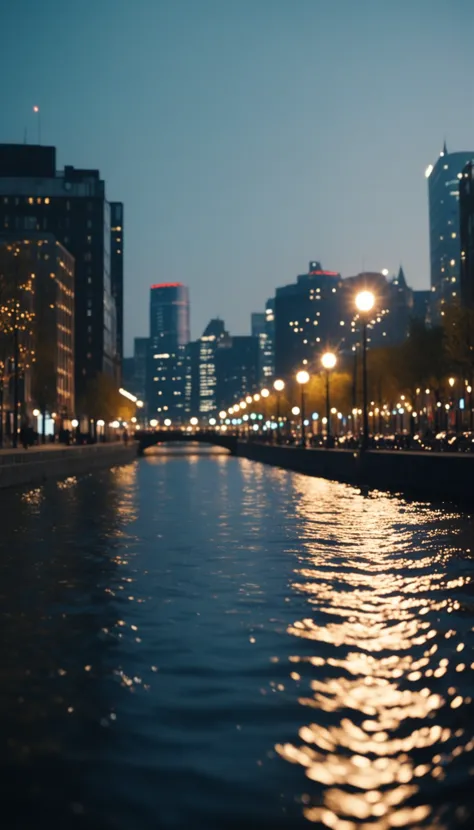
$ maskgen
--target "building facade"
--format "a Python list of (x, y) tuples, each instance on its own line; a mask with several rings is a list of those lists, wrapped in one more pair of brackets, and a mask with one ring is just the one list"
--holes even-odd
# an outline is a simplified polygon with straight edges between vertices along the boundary
[(445, 143), (439, 157), (434, 165), (429, 165), (425, 174), (428, 180), (429, 208), (429, 225), (432, 317), (435, 322), (443, 313), (443, 306), (459, 299), (460, 288), (461, 254), (459, 201), (459, 186), (464, 166), (474, 158), (474, 151), (449, 153)]
[(123, 358), (124, 314), (123, 306), (124, 274), (123, 264), (124, 248), (124, 207), (122, 202), (110, 202), (110, 271), (112, 296), (115, 302), (116, 320), (117, 382), (121, 383), (122, 364)]
[[(52, 235), (32, 232), (24, 238), (15, 234), (0, 234), (0, 271), (2, 283), (0, 362), (3, 374), (3, 409), (5, 416), (2, 433), (12, 434), (15, 397), (19, 406), (18, 424), (33, 424), (35, 408), (40, 411), (45, 422), (45, 434), (54, 433), (68, 424), (75, 413), (74, 384), (74, 258)], [(17, 304), (19, 312), (19, 332), (14, 337), (15, 315), (9, 315), (14, 327), (6, 325), (4, 314), (12, 300)], [(27, 329), (22, 323), (25, 319), (29, 320)], [(17, 353), (17, 372), (15, 372), (15, 353)]]
[(460, 296), (462, 306), (474, 309), (474, 162), (470, 161), (464, 168), (460, 182), (460, 226), (461, 260)]
[(267, 305), (273, 301), (268, 301), (265, 312), (256, 312), (251, 314), (251, 335), (258, 338), (260, 350), (259, 353), (259, 383), (264, 385), (270, 381), (274, 373), (274, 368), (273, 325), (274, 319), (273, 308)]
[[(71, 253), (75, 261), (75, 337), (74, 346), (76, 411), (80, 414), (89, 383), (101, 373), (117, 378), (119, 371), (121, 342), (117, 337), (117, 309), (112, 289), (111, 266), (111, 235), (110, 206), (105, 193), (105, 184), (97, 170), (87, 170), (66, 166), (63, 171), (56, 172), (56, 148), (30, 145), (0, 145), (0, 230), (22, 236), (27, 232), (50, 233)], [(117, 269), (115, 279), (115, 294), (120, 295), (119, 284), (124, 274)]]
[(260, 388), (259, 381), (259, 361), (260, 345), (257, 337), (247, 336), (233, 336), (219, 346), (215, 355), (216, 377), (216, 410), (225, 409), (239, 401), (247, 395), (255, 393)]
[(225, 328), (224, 322), (217, 318), (211, 320), (199, 339), (188, 344), (187, 352), (190, 382), (189, 387), (189, 415), (205, 419), (216, 415), (218, 411), (217, 398), (217, 381), (216, 354), (219, 349), (229, 343), (229, 335)]
[(147, 410), (149, 419), (169, 418), (175, 422), (184, 422), (187, 414), (187, 398), (186, 394), (187, 360), (186, 350), (190, 339), (189, 316), (189, 296), (187, 287), (180, 283), (161, 283), (150, 286), (150, 330), (147, 381)]
[(320, 355), (329, 348), (333, 350), (340, 348), (346, 334), (342, 289), (342, 278), (338, 272), (324, 270), (319, 262), (313, 261), (309, 263), (308, 273), (298, 276), (296, 282), (277, 289), (274, 303), (275, 347), (275, 375), (283, 377), (291, 377), (304, 366), (310, 371), (319, 368)]

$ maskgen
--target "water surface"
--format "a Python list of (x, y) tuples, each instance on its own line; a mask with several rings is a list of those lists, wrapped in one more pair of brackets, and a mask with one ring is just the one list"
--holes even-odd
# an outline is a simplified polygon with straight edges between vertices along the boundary
[(151, 455), (129, 466), (24, 491), (2, 491), (0, 578), (0, 754), (3, 802), (2, 825), (7, 828), (103, 828), (107, 830), (231, 830), (239, 828), (377, 830), (399, 827), (451, 830), (474, 825), (473, 596), (472, 521), (451, 508), (432, 507), (268, 467), (222, 454)]

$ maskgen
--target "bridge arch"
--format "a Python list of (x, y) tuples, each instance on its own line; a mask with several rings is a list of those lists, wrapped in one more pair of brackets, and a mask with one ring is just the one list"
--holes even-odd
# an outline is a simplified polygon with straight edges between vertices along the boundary
[(187, 430), (169, 429), (157, 429), (148, 431), (136, 431), (135, 438), (138, 443), (138, 454), (143, 455), (148, 448), (164, 443), (172, 442), (183, 443), (188, 443), (192, 442), (222, 447), (228, 450), (231, 455), (235, 455), (237, 450), (237, 438), (235, 435), (223, 433), (213, 430), (195, 430), (189, 433)]

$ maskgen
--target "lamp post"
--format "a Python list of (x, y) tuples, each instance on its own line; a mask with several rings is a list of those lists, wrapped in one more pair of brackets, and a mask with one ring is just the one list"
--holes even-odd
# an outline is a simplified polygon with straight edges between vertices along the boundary
[(280, 424), (280, 397), (281, 393), (285, 387), (284, 381), (280, 379), (276, 379), (273, 384), (273, 386), (276, 392), (277, 404), (277, 443), (279, 444), (281, 443)]
[(365, 290), (360, 292), (356, 295), (355, 302), (356, 307), (359, 313), (362, 324), (362, 352), (363, 396), (363, 427), (362, 450), (367, 450), (369, 441), (368, 402), (367, 365), (367, 330), (368, 316), (374, 305), (375, 301), (374, 293)]
[(305, 424), (305, 387), (309, 380), (309, 373), (305, 370), (300, 370), (296, 376), (296, 381), (300, 384), (301, 390), (301, 446), (304, 447), (306, 446)]
[(331, 418), (330, 395), (330, 371), (335, 368), (337, 360), (335, 354), (327, 352), (322, 355), (321, 361), (322, 365), (326, 372), (326, 415), (327, 421), (326, 444), (328, 448), (331, 446)]

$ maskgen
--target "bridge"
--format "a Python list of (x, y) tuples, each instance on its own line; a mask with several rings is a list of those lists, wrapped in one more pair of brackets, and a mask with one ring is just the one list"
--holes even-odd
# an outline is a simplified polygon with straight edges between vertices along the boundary
[(214, 430), (198, 430), (192, 431), (173, 429), (159, 429), (151, 431), (137, 431), (135, 434), (135, 439), (138, 443), (138, 454), (143, 455), (148, 448), (170, 442), (194, 442), (222, 447), (229, 450), (230, 454), (235, 455), (237, 450), (237, 438), (235, 435), (224, 433)]

